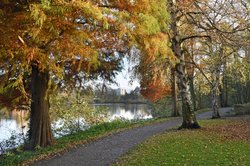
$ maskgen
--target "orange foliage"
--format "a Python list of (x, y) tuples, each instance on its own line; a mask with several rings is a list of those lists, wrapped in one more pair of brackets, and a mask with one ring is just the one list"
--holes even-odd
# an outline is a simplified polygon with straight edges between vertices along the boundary
[[(143, 63), (141, 72), (147, 71), (158, 74), (159, 65), (155, 64), (158, 68), (151, 67), (152, 62), (157, 63), (163, 59), (167, 61), (173, 57), (169, 47), (167, 31), (169, 16), (167, 11), (166, 0), (140, 0), (134, 1), (126, 0), (92, 1), (88, 0), (82, 1), (70, 1), (66, 0), (54, 1), (46, 0), (42, 1), (30, 0), (29, 3), (10, 1), (4, 1), (0, 6), (0, 68), (4, 71), (9, 71), (10, 74), (6, 74), (5, 80), (7, 81), (11, 78), (20, 78), (13, 81), (13, 87), (18, 88), (22, 94), (26, 94), (22, 80), (26, 80), (31, 73), (32, 66), (37, 66), (39, 70), (48, 72), (53, 76), (52, 83), (57, 84), (58, 80), (74, 86), (78, 79), (95, 79), (100, 76), (106, 80), (112, 81), (116, 72), (121, 69), (121, 59), (132, 47), (136, 46), (141, 52), (141, 62), (146, 63), (145, 68)], [(0, 86), (5, 86), (4, 80)], [(149, 84), (152, 90), (153, 85)], [(157, 80), (154, 85), (158, 85)], [(1, 61), (5, 58), (5, 62)], [(79, 74), (80, 72), (85, 74)]]
[(171, 90), (170, 86), (167, 86), (163, 80), (159, 79), (155, 81), (149, 81), (141, 86), (141, 94), (146, 98), (153, 102), (155, 102), (161, 99), (167, 95), (171, 94)]
[(200, 69), (204, 69), (206, 66), (206, 64), (202, 63), (200, 64), (198, 64), (198, 65)]
[(27, 98), (23, 97), (21, 93), (20, 91), (19, 93), (19, 91), (15, 89), (16, 90), (11, 90), (7, 93), (9, 94), (4, 94), (0, 93), (0, 106), (2, 107), (6, 107), (12, 109), (13, 109), (20, 106), (24, 105), (28, 105), (29, 101), (28, 102)]

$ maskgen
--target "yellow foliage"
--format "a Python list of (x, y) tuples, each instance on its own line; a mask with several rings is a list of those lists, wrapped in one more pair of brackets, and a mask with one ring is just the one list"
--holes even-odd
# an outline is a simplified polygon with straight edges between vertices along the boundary
[[(13, 73), (17, 70), (19, 75), (30, 74), (31, 65), (37, 65), (41, 71), (47, 70), (59, 79), (65, 78), (65, 66), (69, 67), (72, 75), (81, 72), (87, 73), (104, 71), (109, 72), (119, 69), (118, 62), (108, 63), (102, 58), (102, 54), (112, 59), (116, 51), (125, 53), (130, 47), (135, 46), (140, 49), (142, 62), (148, 62), (165, 60), (168, 61), (173, 60), (171, 51), (169, 48), (169, 40), (166, 33), (169, 20), (169, 15), (167, 11), (167, 0), (110, 0), (108, 4), (98, 0), (91, 1), (89, 0), (76, 0), (72, 1), (68, 0), (42, 0), (39, 2), (32, 1), (28, 4), (21, 4), (17, 12), (13, 12), (13, 2), (5, 2), (6, 8), (0, 10), (0, 15), (1, 19), (0, 24), (0, 44), (1, 58), (0, 64), (3, 70), (9, 71)], [(12, 69), (8, 69), (10, 64), (14, 64)], [(110, 65), (103, 68), (104, 63)], [(8, 59), (6, 63), (1, 60)], [(24, 84), (20, 80), (19, 84)], [(103, 67), (98, 70), (101, 65)]]

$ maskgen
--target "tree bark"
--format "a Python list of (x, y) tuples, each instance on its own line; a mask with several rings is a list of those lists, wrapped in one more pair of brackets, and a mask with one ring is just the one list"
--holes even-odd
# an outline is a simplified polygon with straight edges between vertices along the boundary
[(31, 106), (30, 123), (29, 136), (29, 141), (26, 147), (31, 150), (35, 149), (37, 146), (44, 147), (48, 146), (53, 144), (54, 140), (52, 135), (50, 119), (49, 114), (49, 97), (48, 92), (49, 72), (47, 71), (39, 71), (38, 67), (35, 65), (32, 66), (31, 83), (31, 95), (32, 99)]
[(217, 91), (217, 90), (219, 86), (220, 70), (218, 70), (217, 68), (216, 73), (215, 83), (213, 87), (211, 87), (211, 92), (212, 108), (212, 112), (213, 112), (212, 116), (213, 120), (215, 118), (220, 118), (219, 109), (218, 111), (218, 106), (217, 93), (216, 95)]
[(187, 75), (185, 69), (185, 58), (183, 53), (182, 55), (180, 37), (179, 35), (177, 21), (178, 23), (177, 17), (177, 13), (178, 11), (176, 1), (171, 0), (173, 1), (169, 1), (169, 5), (171, 17), (171, 21), (172, 39), (171, 37), (172, 45), (172, 50), (175, 55), (179, 61), (176, 65), (177, 82), (182, 101), (182, 110), (183, 122), (180, 128), (200, 128), (200, 127), (196, 119), (194, 112), (191, 107), (190, 93), (188, 89), (188, 84)]
[(194, 86), (194, 78), (193, 77), (189, 77), (190, 89), (191, 97), (193, 105), (193, 110), (196, 111), (197, 110), (196, 103), (196, 98)]
[(212, 115), (212, 119), (219, 118), (220, 118), (220, 115), (218, 109), (218, 105), (216, 92), (216, 88), (213, 88), (213, 89), (211, 93), (212, 107), (212, 113), (213, 111)]
[(182, 124), (180, 128), (191, 128), (189, 129), (196, 128), (200, 128), (200, 127), (196, 119), (196, 117), (194, 111), (193, 111), (191, 106), (190, 91), (189, 92), (187, 81), (188, 83), (187, 76), (185, 73), (185, 68), (184, 57), (182, 56), (184, 58), (180, 58), (180, 63), (176, 65), (177, 76), (178, 80), (178, 85), (179, 91), (181, 95), (182, 103), (182, 112), (183, 120)]
[(176, 79), (175, 72), (175, 68), (172, 68), (171, 71), (171, 88), (172, 104), (172, 108), (173, 106), (172, 111), (172, 116), (175, 117), (180, 116), (180, 115), (177, 105), (177, 100), (176, 85)]
[(201, 109), (202, 107), (202, 100), (201, 87), (202, 86), (198, 85), (198, 94), (197, 98), (199, 98), (197, 100), (198, 104), (197, 105), (197, 109)]
[[(225, 102), (224, 95), (224, 90), (221, 86), (220, 84), (218, 89), (219, 89), (220, 104), (220, 107), (225, 107), (225, 105), (224, 100)], [(222, 80), (222, 82), (223, 82), (223, 81)]]
[(224, 104), (225, 102), (225, 107), (228, 107), (229, 106), (228, 97), (229, 99), (228, 90), (228, 77), (226, 76), (225, 80), (226, 78), (225, 82), (225, 86), (224, 84), (225, 88), (225, 101)]
[(225, 60), (223, 73), (222, 76), (222, 85), (224, 86), (219, 86), (220, 93), (221, 107), (228, 107), (228, 76), (227, 72), (228, 74), (227, 67), (227, 60)]

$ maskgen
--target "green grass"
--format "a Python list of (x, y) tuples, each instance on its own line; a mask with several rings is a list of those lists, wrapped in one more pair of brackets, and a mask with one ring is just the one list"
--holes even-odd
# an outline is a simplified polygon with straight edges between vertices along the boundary
[(124, 166), (137, 166), (152, 165), (156, 166), (169, 165), (216, 165), (250, 165), (250, 144), (249, 140), (231, 139), (227, 138), (228, 134), (234, 136), (233, 133), (226, 133), (220, 132), (221, 130), (213, 130), (213, 129), (226, 127), (230, 124), (235, 122), (219, 120), (214, 120), (210, 121), (201, 121), (201, 125), (204, 126), (202, 130), (180, 130), (182, 131), (173, 130), (160, 135), (156, 135), (138, 146), (133, 150), (126, 155), (120, 158), (115, 165)]
[(45, 148), (39, 148), (35, 151), (21, 151), (18, 153), (11, 153), (0, 156), (0, 165), (3, 166), (22, 165), (27, 165), (28, 163), (32, 163), (33, 161), (50, 157), (58, 153), (61, 153), (77, 146), (78, 145), (86, 143), (111, 134), (117, 132), (130, 128), (137, 127), (144, 125), (149, 125), (155, 123), (160, 123), (160, 122), (169, 120), (171, 118), (164, 118), (162, 119), (143, 120), (139, 121), (119, 121), (119, 120), (108, 123), (105, 123), (91, 127), (91, 128), (85, 131), (83, 131), (70, 135), (62, 137), (56, 140), (56, 144), (52, 146)]

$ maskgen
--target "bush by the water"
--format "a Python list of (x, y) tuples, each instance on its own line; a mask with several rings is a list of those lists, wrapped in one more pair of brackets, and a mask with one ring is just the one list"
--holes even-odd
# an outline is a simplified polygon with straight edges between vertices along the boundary
[(234, 108), (236, 115), (246, 115), (246, 114), (250, 115), (250, 103), (246, 103), (248, 104), (238, 104), (234, 105)]
[(83, 95), (78, 92), (79, 93), (75, 92), (74, 93), (62, 94), (57, 94), (52, 96), (51, 99), (50, 115), (53, 122), (52, 125), (53, 132), (58, 136), (60, 136), (70, 134), (81, 131), (81, 130), (85, 130), (91, 126), (93, 125), (97, 125), (108, 121), (107, 118), (107, 112), (105, 108), (95, 108), (89, 104), (93, 96), (89, 95)]
[[(12, 152), (10, 151), (14, 149), (17, 151), (19, 150), (23, 147), (21, 146), (20, 145), (24, 144), (27, 140), (27, 139), (24, 133), (23, 132), (19, 133), (18, 133), (15, 131), (11, 131), (11, 135), (9, 139), (5, 139), (1, 141), (0, 142), (0, 155), (2, 154)], [(16, 149), (14, 148), (18, 147), (19, 146), (20, 146), (20, 147)]]
[[(154, 103), (150, 103), (149, 105), (152, 111), (152, 116), (155, 118), (161, 118), (170, 117), (172, 114), (172, 100), (169, 96), (165, 97), (161, 99)], [(177, 103), (177, 108), (181, 113), (181, 104), (178, 100)]]

